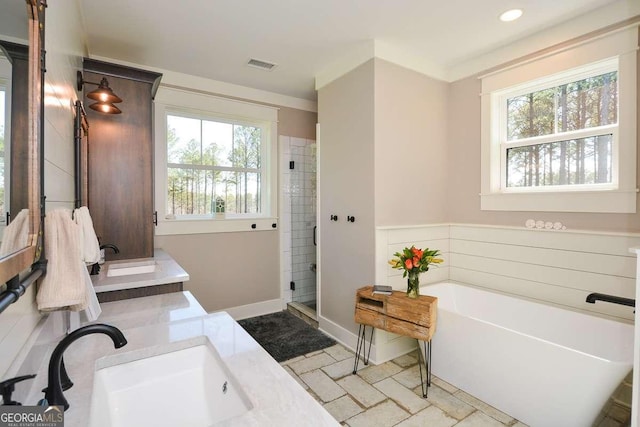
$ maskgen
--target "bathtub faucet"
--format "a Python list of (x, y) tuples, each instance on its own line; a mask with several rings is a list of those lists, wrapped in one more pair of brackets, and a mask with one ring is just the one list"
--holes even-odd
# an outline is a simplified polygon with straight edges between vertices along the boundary
[(594, 304), (597, 300), (628, 306), (635, 307), (635, 299), (633, 299), (616, 296), (599, 293), (591, 293), (586, 297), (586, 302)]

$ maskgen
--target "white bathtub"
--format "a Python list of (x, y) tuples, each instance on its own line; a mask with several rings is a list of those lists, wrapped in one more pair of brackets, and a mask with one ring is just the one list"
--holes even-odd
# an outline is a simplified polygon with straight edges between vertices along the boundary
[(613, 391), (632, 368), (633, 360), (633, 326), (631, 325), (537, 303), (467, 286), (449, 283), (441, 283), (421, 287), (421, 294), (439, 297), (436, 331), (432, 343), (432, 374), (531, 426), (589, 427)]

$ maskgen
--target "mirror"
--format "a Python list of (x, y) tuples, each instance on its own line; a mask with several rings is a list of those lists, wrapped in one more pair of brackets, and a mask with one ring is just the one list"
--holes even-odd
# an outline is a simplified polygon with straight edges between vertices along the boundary
[[(18, 212), (23, 208), (28, 208), (25, 221), (26, 242), (17, 246), (0, 259), (0, 283), (4, 283), (28, 268), (39, 258), (41, 251), (37, 250), (40, 219), (40, 145), (42, 140), (43, 92), (43, 72), (40, 59), (44, 40), (44, 13), (46, 2), (42, 0), (26, 0), (26, 2), (17, 1), (3, 2), (0, 6), (0, 39), (19, 46), (21, 41), (28, 40), (28, 55), (19, 73), (11, 73), (27, 76), (26, 99), (22, 106), (12, 105), (11, 124), (16, 116), (24, 116), (24, 125), (13, 125), (10, 151), (22, 153), (22, 157), (15, 164), (24, 170), (10, 182), (10, 193), (22, 198), (11, 207), (11, 212)], [(8, 55), (13, 55), (9, 49)]]
[(4, 230), (11, 218), (15, 218), (21, 210), (28, 208), (27, 192), (23, 190), (28, 181), (27, 173), (28, 119), (28, 77), (29, 67), (27, 6), (25, 2), (6, 2), (0, 6), (0, 240), (13, 240), (12, 245), (3, 245), (0, 249), (0, 259), (7, 251), (12, 252), (27, 245), (26, 229), (22, 234), (21, 240), (14, 239), (3, 239)]
[[(0, 232), (0, 241), (6, 241), (3, 237), (5, 227), (11, 219), (17, 218), (19, 212), (28, 208), (27, 192), (23, 191), (28, 181), (27, 161), (28, 145), (28, 46), (0, 39), (0, 49), (5, 56), (0, 62)], [(22, 244), (17, 246), (18, 242), (12, 245), (18, 249), (28, 245), (24, 234)], [(9, 245), (1, 245), (0, 250), (0, 258), (8, 249)]]

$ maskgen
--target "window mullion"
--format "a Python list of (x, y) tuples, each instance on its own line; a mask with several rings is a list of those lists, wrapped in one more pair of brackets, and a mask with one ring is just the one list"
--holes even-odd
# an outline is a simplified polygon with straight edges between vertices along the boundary
[(564, 141), (569, 140), (585, 138), (595, 136), (610, 134), (617, 130), (618, 124), (610, 125), (583, 129), (548, 135), (539, 136), (530, 138), (524, 138), (519, 140), (507, 141), (503, 141), (502, 144), (503, 148), (509, 148), (531, 146), (552, 142)]
[(169, 168), (173, 168), (189, 170), (189, 169), (204, 170), (215, 170), (219, 167), (215, 166), (208, 165), (188, 164), (184, 164), (168, 163), (167, 166)]

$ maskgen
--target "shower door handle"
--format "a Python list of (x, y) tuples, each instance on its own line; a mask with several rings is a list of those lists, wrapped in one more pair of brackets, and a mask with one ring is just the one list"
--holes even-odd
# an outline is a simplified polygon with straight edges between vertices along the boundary
[(317, 226), (314, 226), (313, 229), (313, 245), (316, 246), (317, 246), (316, 236)]

